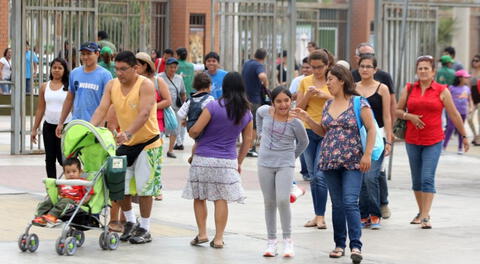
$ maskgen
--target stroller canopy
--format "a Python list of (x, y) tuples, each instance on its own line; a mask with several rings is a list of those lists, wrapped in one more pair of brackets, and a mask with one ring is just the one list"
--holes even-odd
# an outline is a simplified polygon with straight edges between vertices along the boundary
[(101, 128), (93, 126), (91, 123), (81, 120), (73, 120), (65, 128), (61, 141), (62, 152), (64, 157), (68, 158), (77, 156), (83, 162), (83, 170), (86, 172), (98, 171), (104, 163), (107, 157), (111, 156), (115, 156), (116, 144), (113, 134), (106, 128)]

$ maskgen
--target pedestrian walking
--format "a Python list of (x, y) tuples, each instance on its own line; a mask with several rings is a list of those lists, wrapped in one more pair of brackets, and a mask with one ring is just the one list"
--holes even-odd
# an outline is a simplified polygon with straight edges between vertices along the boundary
[(95, 42), (86, 42), (81, 45), (80, 50), (81, 53), (80, 58), (83, 65), (76, 68), (70, 73), (69, 84), (69, 89), (63, 105), (62, 110), (55, 133), (56, 133), (57, 137), (61, 137), (65, 121), (70, 112), (72, 113), (72, 120), (78, 119), (87, 121), (91, 120), (92, 115), (100, 103), (104, 90), (105, 86), (112, 78), (111, 73), (97, 64), (100, 48)]
[[(480, 86), (477, 84), (480, 80), (480, 54), (478, 54), (473, 57), (471, 64), (471, 69), (472, 67), (471, 74), (472, 76), (470, 84), (471, 90), (471, 94), (473, 102), (473, 110), (469, 113), (467, 117), (469, 126), (472, 132), (474, 137), (471, 143), (475, 146), (480, 146)], [(474, 122), (475, 115), (477, 116), (478, 130), (476, 130)]]
[[(91, 123), (96, 126), (100, 125), (104, 119), (109, 109), (113, 105), (121, 131), (116, 137), (116, 142), (121, 145), (117, 150), (117, 155), (127, 155), (127, 171), (125, 177), (125, 198), (119, 202), (127, 222), (124, 227), (124, 231), (120, 238), (123, 241), (128, 241), (133, 244), (141, 244), (151, 242), (150, 225), (150, 218), (153, 201), (152, 197), (157, 196), (162, 188), (161, 179), (161, 169), (162, 141), (160, 137), (156, 112), (155, 93), (154, 84), (147, 78), (136, 74), (137, 60), (134, 54), (129, 51), (122, 51), (115, 58), (115, 66), (118, 77), (110, 81), (107, 85), (100, 104), (91, 119)], [(139, 225), (132, 207), (132, 194), (139, 197), (140, 214)]]
[(450, 56), (452, 59), (451, 69), (455, 70), (453, 71), (455, 72), (464, 69), (463, 65), (459, 62), (455, 60), (456, 52), (454, 47), (450, 46), (449, 46), (444, 49), (443, 54), (446, 55)]
[[(148, 54), (144, 52), (140, 52), (136, 54), (137, 64), (137, 73), (151, 80), (154, 85), (155, 89), (156, 97), (156, 106), (157, 120), (161, 137), (163, 141), (163, 136), (165, 132), (164, 115), (164, 109), (171, 105), (171, 98), (168, 86), (163, 79), (160, 78), (155, 75), (155, 66), (153, 62), (150, 58)], [(158, 201), (163, 200), (163, 194), (161, 193), (154, 198)], [(163, 159), (163, 152), (162, 157), (158, 162), (162, 165)]]
[(257, 111), (257, 117), (256, 119), (258, 131), (260, 135), (260, 144), (258, 160), (258, 174), (260, 186), (263, 194), (265, 207), (265, 218), (267, 230), (267, 247), (263, 254), (266, 257), (274, 257), (277, 253), (277, 242), (276, 215), (278, 207), (282, 227), (284, 244), (283, 257), (293, 257), (295, 253), (291, 236), (291, 224), (290, 193), (294, 179), (295, 159), (304, 151), (308, 144), (308, 138), (302, 122), (289, 114), (291, 108), (292, 96), (289, 90), (283, 87), (278, 87), (272, 91), (272, 106), (266, 105), (260, 107)]
[(382, 216), (380, 198), (380, 172), (384, 157), (389, 155), (391, 150), (391, 146), (393, 139), (391, 118), (390, 111), (390, 93), (388, 87), (380, 82), (374, 79), (374, 75), (377, 69), (377, 59), (372, 55), (362, 55), (359, 60), (358, 70), (362, 80), (356, 84), (356, 91), (362, 96), (366, 98), (371, 108), (379, 128), (384, 128), (385, 132), (384, 138), (385, 142), (385, 150), (378, 160), (372, 160), (371, 166), (370, 170), (364, 173), (359, 205), (360, 205), (360, 211), (362, 227), (371, 227), (371, 229), (380, 229), (381, 225), (380, 220)]
[(102, 48), (100, 52), (101, 60), (98, 64), (110, 72), (113, 78), (116, 78), (115, 68), (115, 64), (113, 61), (113, 53), (110, 47), (106, 46)]
[(211, 91), (211, 95), (216, 99), (220, 98), (222, 95), (222, 86), (223, 80), (225, 76), (228, 72), (220, 68), (220, 57), (217, 53), (212, 51), (206, 55), (205, 56), (204, 61), (206, 69), (206, 73), (210, 76), (212, 83)]
[[(297, 93), (297, 108), (304, 109), (315, 122), (321, 122), (323, 109), (326, 101), (333, 98), (328, 90), (326, 83), (326, 72), (333, 63), (333, 58), (324, 50), (315, 50), (309, 56), (309, 63), (313, 69), (313, 74), (304, 78), (300, 83)], [(321, 148), (321, 144), (323, 137), (314, 132), (309, 124), (305, 122), (305, 126), (309, 140), (309, 144), (303, 154), (305, 159), (308, 175), (310, 182), (315, 217), (304, 225), (306, 227), (315, 227), (319, 229), (327, 229), (324, 218), (328, 192), (324, 175), (318, 167)]]
[[(32, 88), (32, 80), (35, 76), (36, 77), (38, 65), (38, 57), (35, 53), (31, 51), (30, 46), (28, 40), (25, 47), (26, 49), (25, 59), (26, 57), (26, 69), (25, 73), (26, 79), (26, 95), (31, 94)], [(33, 73), (32, 70), (32, 65), (33, 67)]]
[[(215, 237), (210, 242), (210, 246), (214, 248), (224, 248), (223, 238), (228, 216), (228, 202), (237, 202), (242, 203), (246, 197), (241, 182), (240, 174), (243, 161), (251, 144), (253, 127), (252, 116), (241, 76), (238, 72), (230, 72), (225, 76), (223, 84), (223, 94), (220, 99), (210, 102), (205, 108), (193, 127), (189, 130), (189, 134), (192, 138), (196, 138), (202, 133), (197, 145), (190, 169), (186, 186), (181, 197), (194, 200), (194, 210), (199, 234), (189, 243), (196, 245), (208, 242), (208, 237), (206, 224), (207, 214), (207, 208), (206, 201), (213, 201), (215, 208), (215, 222), (216, 230)], [(242, 143), (237, 155), (236, 148), (236, 141), (241, 132), (242, 136)]]
[[(466, 120), (467, 114), (473, 111), (473, 103), (469, 86), (470, 80), (471, 75), (464, 70), (460, 70), (455, 73), (455, 79), (452, 85), (448, 87), (455, 106), (461, 117), (463, 122)], [(460, 135), (453, 122), (450, 118), (447, 118), (447, 125), (445, 133), (445, 138), (443, 142), (443, 150), (446, 150), (450, 139), (454, 131), (458, 136), (458, 153), (459, 155), (463, 154), (463, 139)]]
[[(171, 98), (172, 102), (171, 106), (176, 114), (180, 108), (186, 100), (186, 90), (183, 79), (179, 74), (176, 74), (179, 62), (176, 58), (172, 57), (167, 60), (166, 64), (166, 68), (165, 72), (160, 73), (159, 76), (168, 86), (169, 91)], [(181, 136), (183, 128), (181, 124), (181, 120), (178, 119), (178, 126), (176, 130), (172, 131), (166, 131), (166, 133), (169, 137), (169, 145), (167, 153), (167, 157), (172, 158), (176, 158), (176, 156), (173, 152), (174, 149), (183, 150), (184, 148), (183, 144), (181, 145), (176, 145), (177, 137)]]
[[(166, 63), (168, 59), (174, 56), (174, 51), (171, 49), (168, 48), (163, 51), (163, 54), (160, 58), (160, 51), (155, 51), (155, 59), (153, 55), (152, 56), (152, 60), (153, 60), (155, 64), (156, 72), (159, 73), (165, 72), (166, 67)], [(152, 51), (152, 54), (154, 54), (154, 51)]]
[[(396, 114), (395, 114), (397, 106), (394, 83), (390, 74), (389, 73), (377, 68), (374, 75), (374, 80), (378, 81), (388, 87), (390, 95), (390, 111), (392, 126), (396, 119)], [(383, 164), (380, 173), (379, 183), (380, 189), (380, 202), (381, 206), (380, 208), (383, 219), (388, 219), (391, 215), (391, 211), (389, 207), (387, 178), (386, 174), (386, 170)], [(358, 44), (356, 49), (354, 58), (357, 66), (361, 56), (368, 55), (375, 56), (375, 51), (373, 47), (370, 43), (365, 42)], [(361, 77), (358, 69), (351, 71), (355, 82), (361, 81)]]
[[(31, 141), (36, 144), (38, 132), (42, 119), (44, 119), (42, 130), (42, 134), (44, 142), (45, 152), (45, 161), (47, 176), (49, 178), (57, 178), (56, 161), (62, 166), (63, 160), (62, 161), (61, 140), (55, 134), (55, 130), (59, 122), (60, 117), (63, 105), (68, 93), (69, 85), (69, 77), (70, 73), (68, 69), (67, 62), (61, 58), (55, 58), (50, 65), (50, 70), (49, 81), (42, 84), (39, 92), (37, 110), (36, 109), (35, 120), (31, 132)], [(64, 124), (68, 123), (72, 117), (70, 113), (65, 120)]]
[(437, 83), (442, 84), (448, 85), (452, 85), (455, 78), (455, 72), (452, 68), (452, 65), (454, 61), (449, 55), (444, 55), (440, 58), (440, 62), (442, 66), (438, 71), (435, 79)]
[(358, 202), (362, 183), (362, 174), (368, 171), (371, 167), (372, 153), (376, 134), (373, 115), (367, 100), (361, 96), (359, 106), (361, 119), (367, 131), (365, 152), (362, 148), (361, 138), (354, 107), (354, 97), (358, 95), (352, 75), (349, 70), (340, 65), (335, 65), (328, 71), (327, 80), (328, 89), (334, 99), (327, 101), (323, 111), (322, 120), (318, 122), (312, 118), (308, 112), (297, 108), (294, 112), (307, 123), (315, 133), (323, 136), (322, 146), (318, 166), (325, 176), (329, 191), (332, 204), (332, 218), (334, 234), (335, 249), (328, 254), (332, 258), (339, 258), (345, 255), (347, 230), (350, 242), (349, 246), (353, 263), (360, 263), (363, 258), (361, 252), (362, 248), (360, 214)]
[(444, 134), (442, 126), (442, 111), (445, 109), (449, 117), (459, 132), (463, 142), (465, 151), (468, 151), (469, 145), (461, 116), (456, 109), (452, 97), (447, 87), (434, 81), (435, 73), (435, 62), (432, 56), (427, 55), (418, 57), (416, 61), (416, 73), (419, 80), (413, 83), (408, 83), (403, 91), (399, 100), (397, 112), (397, 117), (406, 120), (406, 127), (405, 136), (406, 148), (409, 160), (412, 180), (412, 185), (418, 208), (418, 212), (411, 222), (411, 224), (421, 224), (422, 229), (428, 229), (432, 228), (430, 216), (430, 212), (435, 192), (435, 174), (441, 151)]
[[(11, 77), (12, 71), (11, 64), (12, 52), (11, 48), (6, 48), (3, 53), (3, 57), (0, 60), (0, 81), (11, 81)], [(0, 94), (10, 94), (10, 85), (4, 84), (0, 84)]]
[(109, 47), (114, 55), (115, 54), (117, 53), (116, 45), (109, 41), (109, 36), (107, 32), (102, 30), (103, 31), (98, 31), (97, 36), (97, 43), (100, 48), (100, 49), (104, 47)]
[(266, 50), (262, 48), (258, 48), (255, 52), (253, 60), (249, 60), (245, 62), (242, 68), (242, 78), (246, 88), (247, 97), (252, 106), (253, 122), (253, 140), (251, 148), (246, 156), (251, 157), (258, 157), (258, 153), (256, 151), (256, 141), (257, 137), (256, 128), (256, 112), (259, 107), (266, 103), (266, 92), (269, 86), (268, 76), (267, 76), (264, 64), (267, 54)]

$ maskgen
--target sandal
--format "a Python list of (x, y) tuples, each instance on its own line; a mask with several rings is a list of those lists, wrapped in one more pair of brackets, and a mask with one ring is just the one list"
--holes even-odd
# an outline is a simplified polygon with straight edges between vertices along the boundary
[(336, 248), (330, 252), (329, 255), (330, 258), (339, 258), (345, 256), (345, 252), (343, 248)]
[(353, 264), (357, 264), (361, 263), (362, 259), (363, 259), (360, 249), (357, 248), (353, 248), (351, 251), (351, 259)]
[(317, 229), (327, 229), (327, 224), (326, 226), (325, 221), (322, 225), (318, 225), (317, 223)]
[(210, 247), (217, 249), (221, 249), (223, 248), (225, 243), (222, 241), (222, 244), (218, 245), (220, 244), (215, 244), (213, 239), (210, 243)]
[(163, 199), (163, 194), (161, 194), (157, 196), (153, 199), (157, 201), (162, 201)]
[(411, 224), (421, 224), (420, 213), (418, 213), (412, 220), (410, 223)]
[(112, 232), (123, 233), (124, 229), (124, 225), (119, 221), (110, 221), (108, 225), (109, 231)]
[(204, 239), (200, 240), (198, 237), (198, 234), (190, 243), (190, 245), (194, 246), (197, 245), (208, 242), (208, 239)]
[(425, 218), (421, 220), (421, 228), (424, 229), (432, 229), (431, 223), (430, 222), (430, 218)]
[(317, 225), (316, 221), (312, 220), (307, 221), (304, 225), (304, 227), (317, 227)]

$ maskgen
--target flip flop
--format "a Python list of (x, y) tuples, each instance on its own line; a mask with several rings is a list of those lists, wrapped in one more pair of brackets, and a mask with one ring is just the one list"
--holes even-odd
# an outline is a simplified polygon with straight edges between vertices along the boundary
[(422, 218), (421, 224), (421, 228), (424, 229), (432, 229), (432, 224), (431, 226), (430, 219), (428, 218), (424, 218), (423, 220)]
[(362, 263), (360, 262), (364, 259), (363, 258), (361, 254), (361, 251), (359, 249), (355, 248), (353, 250), (352, 248), (351, 255), (351, 259), (353, 264), (357, 264)]
[[(329, 255), (330, 258), (339, 258), (345, 256), (345, 252), (344, 249), (336, 248), (330, 252)], [(338, 254), (341, 253), (340, 255)]]
[(315, 221), (309, 220), (311, 221), (307, 221), (304, 225), (304, 227), (317, 227), (317, 225)]
[(208, 239), (204, 239), (200, 240), (197, 235), (196, 237), (189, 243), (193, 246), (208, 242)]
[(223, 248), (225, 243), (222, 241), (222, 244), (220, 245), (214, 243), (214, 241), (213, 239), (210, 243), (210, 247), (217, 249), (221, 249)]
[(321, 225), (317, 225), (317, 229), (327, 229), (327, 225), (324, 223)]

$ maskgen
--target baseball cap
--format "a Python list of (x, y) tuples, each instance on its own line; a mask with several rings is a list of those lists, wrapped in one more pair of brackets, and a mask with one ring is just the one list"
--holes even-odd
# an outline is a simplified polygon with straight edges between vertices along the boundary
[(98, 44), (94, 42), (86, 42), (82, 44), (80, 48), (80, 51), (85, 50), (87, 50), (91, 52), (96, 52), (100, 50)]
[(102, 55), (106, 53), (110, 55), (114, 54), (113, 53), (110, 47), (106, 46), (102, 48), (100, 52), (101, 56)]
[(448, 55), (444, 55), (440, 58), (440, 62), (443, 64), (449, 63), (453, 63), (455, 61), (451, 58), (452, 57)]
[(148, 64), (152, 71), (155, 72), (155, 66), (151, 58), (147, 53), (143, 52), (138, 52), (135, 56), (137, 60), (139, 60), (144, 62)]
[(170, 57), (172, 58), (167, 59), (166, 64), (167, 65), (173, 64), (174, 63), (179, 64), (178, 60), (176, 58)]
[(470, 78), (471, 76), (468, 72), (462, 69), (463, 70), (459, 70), (455, 72), (455, 76), (458, 77), (466, 78)]

